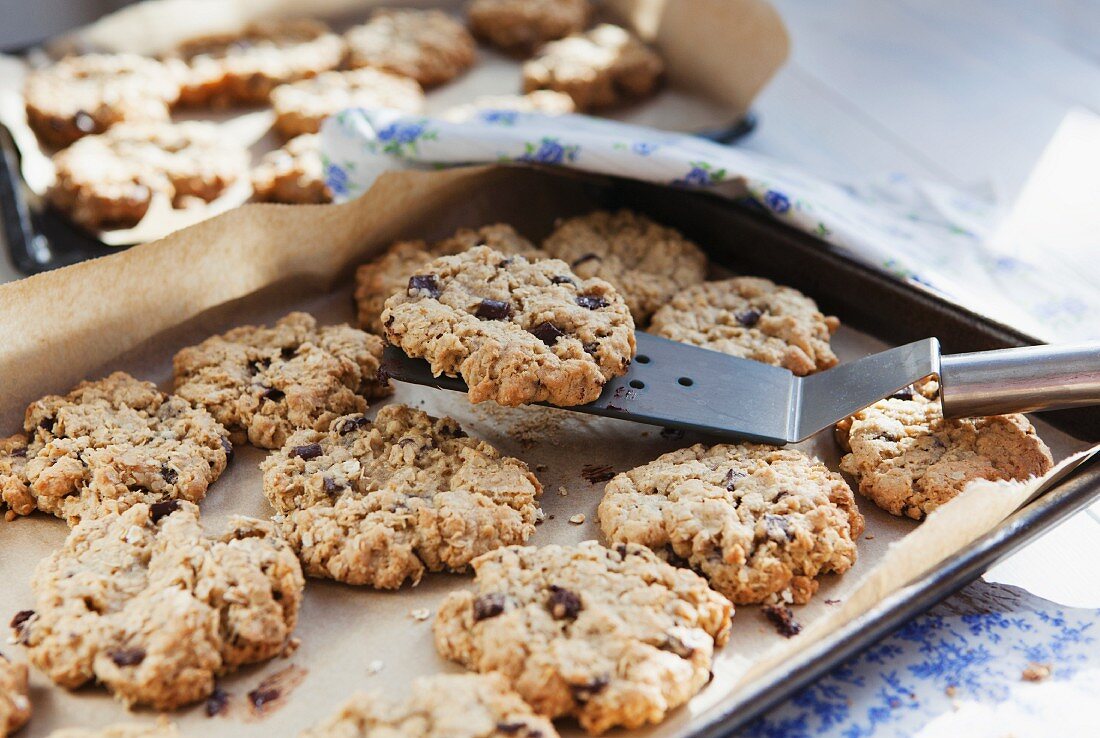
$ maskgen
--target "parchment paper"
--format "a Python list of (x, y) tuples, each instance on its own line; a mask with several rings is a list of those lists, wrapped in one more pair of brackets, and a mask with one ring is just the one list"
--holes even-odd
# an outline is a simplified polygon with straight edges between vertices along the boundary
[[(607, 112), (605, 117), (669, 130), (695, 132), (724, 128), (742, 117), (754, 97), (786, 58), (789, 39), (776, 11), (764, 0), (614, 0), (603, 11), (609, 17), (632, 28), (658, 49), (666, 63), (668, 82), (656, 96), (638, 104)], [(293, 0), (152, 0), (129, 6), (48, 45), (53, 56), (73, 51), (103, 50), (157, 55), (185, 39), (207, 34), (235, 32), (257, 18), (309, 16), (331, 20), (336, 31), (365, 20), (373, 6), (440, 7), (459, 14), (464, 3), (427, 0), (404, 2), (373, 2), (369, 0), (327, 0), (306, 5)], [(55, 178), (51, 160), (27, 125), (22, 95), (23, 81), (29, 66), (26, 58), (0, 55), (0, 122), (10, 130), (21, 153), (23, 177), (32, 196), (41, 197)], [(431, 116), (483, 96), (521, 93), (520, 61), (481, 46), (475, 66), (460, 78), (428, 92), (425, 113)], [(244, 203), (251, 195), (251, 185), (243, 181), (212, 202), (175, 211), (166, 197), (156, 199), (143, 221), (132, 229), (105, 231), (96, 235), (106, 244), (123, 245), (151, 241)], [(249, 148), (254, 162), (282, 143), (269, 129), (275, 117), (270, 111), (250, 108), (222, 111), (178, 110), (174, 120), (209, 120), (222, 126), (224, 136)], [(42, 50), (30, 56), (43, 62)]]
[[(338, 206), (249, 205), (166, 238), (109, 257), (0, 286), (0, 433), (15, 432), (27, 403), (46, 393), (66, 391), (75, 382), (120, 368), (169, 388), (172, 355), (181, 348), (240, 323), (271, 321), (293, 309), (312, 310), (323, 322), (352, 320), (349, 277), (355, 265), (397, 237), (439, 238), (459, 227), (506, 220), (533, 239), (544, 237), (555, 218), (583, 212), (595, 205), (585, 180), (525, 168), (472, 168), (433, 173), (411, 172), (385, 175), (362, 199)], [(428, 575), (418, 587), (388, 593), (309, 579), (297, 634), (303, 642), (296, 654), (228, 676), (220, 684), (233, 695), (228, 716), (207, 718), (201, 705), (172, 715), (185, 736), (290, 736), (328, 714), (356, 689), (401, 694), (414, 676), (457, 669), (435, 656), (429, 620), (416, 620), (410, 613), (425, 607), (433, 616), (446, 593), (469, 583), (467, 575)], [(1005, 485), (977, 484), (922, 524), (891, 517), (859, 498), (868, 525), (855, 568), (842, 577), (826, 576), (812, 603), (795, 611), (804, 633), (790, 640), (780, 637), (753, 606), (737, 608), (732, 641), (717, 654), (714, 682), (664, 724), (638, 733), (656, 737), (682, 735), (742, 685), (852, 618), (994, 526), (1036, 492), (1038, 483)], [(564, 543), (599, 537), (595, 513), (603, 489), (582, 479), (585, 465), (609, 465), (620, 472), (703, 437), (666, 440), (652, 427), (549, 409), (469, 405), (464, 395), (401, 385), (393, 399), (457, 418), (469, 432), (528, 462), (545, 487), (541, 503), (547, 516), (530, 543)], [(0, 621), (33, 604), (30, 583), (35, 564), (63, 542), (68, 527), (58, 519), (36, 516), (0, 524)], [(68, 694), (32, 671), (35, 717), (22, 735), (37, 738), (58, 727), (155, 719), (145, 710), (132, 715), (97, 687)], [(228, 514), (269, 515), (257, 466), (264, 452), (244, 446), (201, 506), (209, 530), (220, 531)], [(292, 665), (305, 669), (304, 680), (274, 713), (259, 719), (247, 710), (245, 695), (263, 679)], [(834, 342), (842, 361), (883, 348), (881, 342), (843, 327)], [(1040, 433), (1061, 460), (1084, 448), (1083, 444), (1037, 421)], [(827, 432), (800, 446), (836, 469), (838, 451)], [(18, 646), (5, 646), (9, 658), (24, 659)], [(567, 522), (578, 511), (587, 517), (581, 526)], [(563, 721), (564, 735), (580, 735), (578, 728)]]

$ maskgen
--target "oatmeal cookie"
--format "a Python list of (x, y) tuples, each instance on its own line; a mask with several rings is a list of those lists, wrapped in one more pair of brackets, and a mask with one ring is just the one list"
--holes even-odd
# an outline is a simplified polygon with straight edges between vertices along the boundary
[(391, 389), (377, 377), (383, 345), (381, 338), (343, 324), (318, 327), (314, 317), (297, 311), (280, 319), (273, 327), (242, 326), (180, 351), (174, 358), (176, 393), (206, 408), (232, 432), (242, 432), (254, 446), (279, 449), (296, 429), (325, 430), (333, 419), (344, 414), (365, 411), (368, 398), (386, 395)]
[(376, 694), (357, 693), (343, 705), (335, 715), (302, 734), (300, 738), (380, 738), (394, 736), (405, 738), (558, 738), (558, 733), (550, 721), (535, 714), (500, 675), (441, 674), (414, 680), (410, 695), (404, 700), (388, 700)]
[(43, 143), (55, 147), (64, 147), (87, 135), (101, 133), (119, 122), (166, 122), (169, 118), (169, 106), (176, 102), (180, 94), (180, 78), (173, 66), (132, 54), (90, 54), (68, 57), (50, 66), (30, 73), (25, 81), (24, 96), (28, 123)]
[(819, 575), (846, 572), (856, 561), (856, 542), (865, 525), (850, 488), (841, 476), (800, 451), (755, 444), (696, 446), (665, 454), (654, 461), (616, 476), (608, 483), (597, 515), (608, 542), (644, 544), (669, 560), (690, 567), (708, 579), (712, 587), (740, 605), (767, 602), (806, 604), (817, 589)]
[(591, 540), (575, 546), (511, 547), (487, 553), (474, 561), (476, 577), (473, 591), (452, 592), (442, 603), (433, 629), (439, 654), (478, 672), (500, 672), (537, 712), (551, 718), (573, 716), (592, 734), (617, 726), (636, 728), (661, 721), (670, 710), (686, 702), (709, 681), (714, 646), (724, 645), (728, 638), (732, 605), (695, 573), (668, 565), (645, 547), (626, 543), (608, 549)]
[(546, 115), (563, 115), (575, 112), (576, 108), (571, 97), (562, 93), (546, 90), (537, 90), (524, 95), (485, 96), (477, 98), (471, 103), (455, 106), (443, 112), (442, 117), (447, 120), (455, 122), (465, 122), (478, 118), (489, 121), (499, 121), (512, 113), (540, 113)]
[(617, 26), (602, 24), (586, 32), (574, 34), (542, 46), (536, 56), (524, 63), (522, 71), (525, 93), (540, 89), (551, 89), (571, 95), (579, 111), (587, 111), (614, 106), (651, 96), (658, 87), (664, 68), (661, 58), (631, 33)]
[(259, 201), (300, 204), (316, 204), (332, 202), (333, 196), (325, 180), (319, 137), (315, 134), (303, 134), (292, 139), (280, 148), (264, 155), (252, 172), (252, 181), (255, 197)]
[(426, 88), (443, 84), (464, 72), (474, 63), (476, 55), (476, 43), (461, 23), (439, 10), (407, 10), (378, 10), (368, 22), (350, 29), (344, 36), (349, 48), (349, 64), (353, 67), (372, 67), (414, 79)]
[(468, 7), (468, 14), (470, 27), (475, 36), (509, 53), (527, 55), (545, 43), (582, 31), (586, 25), (592, 10), (590, 0), (473, 0)]
[(409, 278), (435, 258), (462, 253), (476, 246), (487, 246), (507, 256), (523, 255), (529, 259), (541, 258), (546, 255), (507, 224), (497, 223), (474, 229), (460, 229), (451, 237), (430, 245), (422, 241), (403, 241), (395, 243), (379, 257), (358, 267), (356, 278), (357, 285), (355, 295), (359, 325), (365, 329), (381, 334), (385, 330), (380, 320), (386, 299), (407, 287)]
[(125, 703), (169, 711), (209, 696), (217, 676), (282, 653), (295, 626), (304, 583), (298, 560), (269, 522), (233, 517), (228, 533), (216, 539), (204, 535), (196, 505), (171, 499), (154, 505), (137, 504), (121, 514), (83, 521), (71, 531), (63, 547), (38, 565), (32, 585), (35, 595), (34, 609), (19, 614), (12, 624), (16, 640), (26, 646), (30, 661), (60, 686), (73, 690), (93, 681), (103, 685)]
[(636, 323), (643, 326), (655, 311), (684, 289), (700, 284), (705, 278), (708, 264), (706, 256), (700, 248), (674, 229), (663, 226), (640, 214), (627, 210), (614, 212), (598, 211), (560, 223), (542, 245), (548, 255), (568, 263), (576, 274), (584, 278), (598, 277), (612, 283), (624, 297)]
[(974, 479), (1003, 480), (1023, 480), (1046, 473), (1053, 466), (1052, 453), (1023, 414), (961, 419), (944, 419), (937, 396), (938, 384), (929, 381), (866, 408), (837, 425), (837, 437), (846, 454), (841, 461), (841, 470), (856, 478), (860, 493), (891, 514), (920, 520), (961, 493), (967, 484)]
[(659, 336), (744, 358), (785, 368), (802, 377), (834, 366), (839, 362), (830, 345), (831, 337), (839, 327), (838, 318), (823, 315), (812, 300), (793, 288), (777, 285), (763, 278), (737, 277), (730, 279), (700, 284), (677, 294), (653, 316), (649, 330)]
[(183, 104), (223, 107), (235, 104), (258, 104), (267, 102), (273, 90), (280, 85), (311, 77), (339, 66), (345, 54), (344, 42), (321, 22), (308, 19), (260, 20), (237, 33), (213, 35), (190, 40), (180, 45), (170, 54), (171, 58), (183, 61), (188, 67), (180, 98)]
[(493, 400), (505, 406), (544, 402), (565, 407), (595, 401), (607, 381), (626, 372), (635, 353), (634, 323), (624, 302), (612, 286), (601, 279), (578, 279), (564, 262), (554, 259), (531, 261), (522, 256), (507, 257), (488, 247), (477, 247), (458, 255), (438, 258), (409, 279), (406, 290), (388, 298), (382, 316), (387, 338), (411, 357), (428, 359), (435, 374), (461, 375), (468, 386), (471, 403)]
[(271, 96), (276, 115), (275, 128), (285, 140), (305, 133), (318, 133), (324, 119), (348, 108), (390, 108), (412, 113), (419, 113), (424, 107), (424, 92), (415, 80), (371, 68), (325, 72), (312, 78), (276, 87)]
[(26, 664), (10, 662), (4, 655), (0, 653), (0, 736), (8, 736), (13, 734), (26, 724), (31, 717), (32, 707), (29, 697), (28, 678), (28, 669)]
[(406, 580), (416, 584), (425, 571), (464, 570), (475, 556), (501, 546), (522, 543), (533, 534), (541, 485), (523, 462), (502, 455), (488, 443), (469, 438), (452, 418), (439, 419), (400, 404), (381, 408), (373, 424), (362, 415), (349, 415), (334, 421), (327, 432), (304, 430), (293, 434), (282, 449), (264, 460), (264, 492), (278, 514), (277, 523), (301, 558), (308, 575), (387, 589), (400, 587)]
[(81, 383), (65, 396), (49, 395), (28, 406), (24, 423), (25, 434), (0, 441), (0, 490), (13, 513), (24, 515), (36, 509), (68, 520), (71, 525), (81, 520), (120, 512), (137, 503), (155, 503), (167, 500), (200, 501), (225, 469), (231, 449), (227, 430), (205, 410), (176, 395), (161, 393), (153, 383), (140, 381), (120, 371), (100, 380)]
[(245, 148), (227, 140), (215, 124), (196, 122), (178, 123), (119, 124), (102, 134), (87, 137), (53, 156), (57, 179), (46, 195), (50, 202), (80, 225), (90, 230), (133, 227), (140, 222), (157, 196), (166, 197), (175, 208), (185, 208), (216, 199), (240, 179), (247, 175), (249, 156)]

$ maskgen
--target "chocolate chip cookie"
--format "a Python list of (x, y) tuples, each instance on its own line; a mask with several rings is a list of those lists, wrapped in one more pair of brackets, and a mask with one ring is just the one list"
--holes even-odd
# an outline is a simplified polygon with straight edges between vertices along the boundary
[(204, 698), (212, 693), (216, 676), (282, 653), (295, 626), (304, 583), (297, 559), (269, 522), (235, 517), (228, 532), (217, 538), (205, 536), (196, 506), (173, 499), (154, 505), (138, 504), (120, 514), (82, 521), (71, 531), (63, 547), (40, 563), (33, 578), (34, 610), (21, 612), (13, 623), (13, 636), (26, 647), (30, 661), (60, 686), (73, 690), (91, 682), (102, 684), (124, 703), (168, 711)]
[(276, 523), (299, 554), (308, 575), (387, 589), (400, 587), (406, 581), (417, 583), (425, 571), (463, 571), (475, 556), (497, 547), (524, 542), (533, 534), (541, 486), (522, 461), (502, 455), (488, 443), (467, 437), (454, 420), (436, 418), (400, 404), (381, 408), (373, 424), (359, 413), (336, 419), (326, 433), (307, 429), (293, 434), (282, 449), (263, 461), (265, 494), (277, 512)]
[(616, 726), (634, 728), (661, 721), (670, 710), (686, 702), (709, 681), (714, 646), (722, 646), (728, 638), (732, 605), (693, 572), (668, 565), (646, 547), (625, 543), (609, 549), (590, 541), (573, 546), (511, 547), (486, 554), (473, 561), (476, 575), (473, 591), (452, 592), (442, 603), (433, 629), (439, 654), (478, 672), (500, 672), (537, 712), (551, 718), (574, 716), (587, 731), (596, 734)]
[(141, 724), (118, 724), (99, 729), (72, 728), (58, 730), (51, 733), (47, 738), (179, 738), (180, 734), (175, 725), (162, 718), (155, 723)]
[(171, 58), (183, 61), (188, 67), (180, 98), (183, 104), (222, 107), (235, 104), (260, 104), (268, 101), (272, 91), (279, 85), (308, 78), (339, 66), (345, 53), (344, 42), (321, 22), (308, 19), (261, 20), (248, 26), (239, 33), (213, 35), (190, 40), (180, 45), (170, 54)]
[(176, 393), (208, 410), (231, 431), (245, 435), (251, 444), (264, 448), (280, 448), (293, 431), (301, 429), (325, 430), (333, 419), (344, 414), (365, 411), (369, 398), (385, 395), (391, 390), (377, 375), (383, 344), (380, 338), (343, 324), (319, 327), (312, 316), (297, 311), (280, 319), (273, 327), (242, 326), (180, 351), (174, 359)]
[(537, 90), (524, 95), (485, 96), (477, 98), (471, 103), (459, 105), (448, 109), (441, 115), (444, 119), (456, 122), (465, 122), (478, 118), (490, 122), (504, 123), (509, 121), (508, 114), (513, 112), (536, 113), (547, 115), (563, 115), (575, 112), (576, 107), (570, 96), (549, 90)]
[(382, 738), (387, 735), (409, 738), (558, 738), (558, 734), (550, 721), (533, 713), (530, 707), (514, 692), (500, 675), (441, 674), (414, 680), (410, 695), (402, 700), (388, 700), (379, 695), (359, 693), (347, 701), (335, 715), (302, 734), (300, 738)]
[(119, 122), (167, 122), (170, 107), (180, 96), (180, 78), (178, 69), (155, 60), (131, 54), (91, 54), (67, 57), (53, 65), (31, 72), (25, 81), (24, 96), (28, 123), (43, 143), (58, 148), (66, 146), (87, 135), (101, 133)]
[(621, 27), (608, 24), (601, 24), (588, 31), (574, 34), (542, 46), (533, 58), (524, 63), (522, 70), (524, 90), (551, 89), (570, 95), (580, 111), (587, 111), (615, 106), (649, 97), (657, 90), (664, 71), (664, 65), (660, 57), (635, 36)]
[(841, 470), (857, 478), (859, 492), (891, 514), (920, 520), (961, 493), (969, 482), (976, 479), (1003, 480), (1022, 480), (1046, 473), (1053, 465), (1051, 452), (1025, 416), (1018, 414), (962, 419), (944, 419), (937, 396), (938, 384), (928, 381), (866, 408), (837, 425), (837, 437), (846, 454), (841, 461)]
[(215, 124), (196, 122), (177, 123), (119, 124), (104, 133), (84, 138), (53, 156), (57, 179), (46, 194), (50, 202), (80, 225), (90, 230), (133, 227), (141, 221), (156, 197), (167, 198), (175, 208), (183, 209), (214, 200), (247, 174), (249, 157), (246, 148), (228, 140)]
[(299, 204), (315, 204), (332, 202), (332, 193), (325, 181), (319, 137), (315, 134), (303, 134), (292, 139), (281, 147), (264, 155), (252, 172), (252, 181), (255, 198), (260, 201)]
[(420, 112), (425, 104), (423, 90), (415, 80), (371, 68), (325, 72), (312, 78), (276, 87), (270, 96), (276, 115), (275, 128), (281, 136), (288, 139), (305, 133), (318, 133), (324, 119), (348, 108), (390, 108), (412, 113)]
[(345, 35), (349, 51), (349, 64), (353, 67), (371, 67), (414, 79), (426, 88), (436, 86), (449, 81), (465, 71), (475, 62), (477, 44), (461, 23), (440, 10), (378, 10), (368, 22), (350, 29)]
[(567, 262), (576, 274), (583, 278), (599, 277), (613, 284), (623, 296), (637, 324), (644, 325), (654, 312), (682, 290), (703, 283), (708, 265), (706, 256), (700, 248), (674, 229), (663, 226), (640, 214), (627, 210), (614, 212), (598, 211), (561, 222), (543, 244), (543, 249), (551, 256)]
[(24, 515), (35, 509), (69, 520), (69, 524), (122, 511), (137, 503), (156, 503), (168, 500), (200, 501), (225, 468), (231, 448), (227, 430), (205, 410), (176, 395), (163, 394), (152, 383), (140, 381), (121, 371), (100, 380), (81, 383), (65, 396), (46, 396), (27, 407), (23, 434), (0, 441), (0, 486), (4, 499), (14, 513)]
[(11, 736), (29, 721), (32, 710), (28, 685), (28, 669), (26, 664), (12, 662), (0, 653), (0, 736)]
[(846, 572), (856, 561), (856, 542), (865, 525), (850, 488), (841, 476), (800, 451), (755, 444), (705, 446), (698, 444), (664, 455), (650, 463), (618, 475), (608, 483), (598, 513), (601, 528), (610, 543), (636, 543), (646, 545), (670, 561), (691, 568), (707, 578), (712, 586), (737, 604), (771, 602), (805, 604), (817, 589), (819, 575)]
[(386, 300), (391, 296), (407, 287), (409, 278), (434, 259), (442, 256), (459, 254), (477, 246), (488, 246), (507, 256), (523, 255), (529, 259), (541, 258), (546, 255), (509, 225), (498, 223), (475, 229), (461, 229), (448, 238), (430, 245), (422, 241), (403, 241), (395, 243), (379, 257), (360, 266), (357, 271), (355, 299), (360, 327), (381, 334), (384, 330), (380, 317)]
[(589, 0), (473, 0), (468, 7), (469, 25), (475, 36), (509, 53), (523, 55), (528, 54), (545, 43), (584, 30), (592, 10)]
[(531, 261), (522, 256), (509, 257), (488, 247), (476, 247), (462, 254), (438, 258), (409, 279), (406, 289), (388, 298), (382, 316), (387, 338), (411, 357), (428, 359), (435, 374), (461, 375), (468, 386), (471, 403), (493, 400), (503, 405), (545, 402), (563, 407), (595, 401), (607, 381), (626, 372), (635, 351), (634, 325), (624, 301), (610, 284), (600, 279), (579, 279), (564, 262), (554, 259)]
[(835, 366), (838, 362), (829, 340), (839, 327), (839, 319), (821, 314), (813, 300), (792, 288), (781, 286), (762, 278), (738, 277), (698, 285), (677, 294), (653, 316), (649, 329), (652, 333), (674, 340), (788, 369), (796, 375), (803, 376)]

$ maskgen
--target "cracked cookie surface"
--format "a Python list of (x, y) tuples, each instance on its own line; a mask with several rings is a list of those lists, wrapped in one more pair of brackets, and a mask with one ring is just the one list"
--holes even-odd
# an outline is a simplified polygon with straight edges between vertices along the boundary
[(841, 476), (800, 451), (755, 444), (705, 446), (699, 444), (664, 455), (652, 462), (616, 476), (607, 485), (598, 512), (601, 528), (610, 543), (636, 543), (646, 545), (671, 561), (690, 567), (707, 578), (712, 586), (738, 604), (769, 602), (807, 603), (818, 587), (818, 575), (846, 572), (856, 561), (856, 541), (865, 524), (856, 506), (852, 492)]
[(57, 178), (46, 194), (51, 203), (89, 230), (132, 227), (141, 221), (157, 196), (166, 198), (174, 209), (182, 209), (215, 200), (248, 173), (248, 154), (244, 147), (228, 140), (214, 124), (197, 122), (127, 123), (114, 126), (104, 133), (86, 137), (53, 156)]
[(796, 375), (803, 376), (835, 366), (839, 362), (830, 344), (831, 337), (839, 327), (839, 319), (821, 314), (813, 300), (794, 289), (776, 284), (767, 279), (752, 277), (737, 277), (730, 279), (704, 283), (680, 292), (654, 314), (649, 329), (654, 334), (674, 340), (788, 369)]
[(304, 428), (324, 430), (336, 416), (365, 411), (369, 398), (384, 395), (391, 390), (377, 376), (383, 343), (379, 337), (342, 324), (319, 327), (312, 316), (297, 311), (278, 320), (273, 327), (242, 326), (180, 351), (174, 358), (175, 388), (178, 395), (206, 408), (232, 432), (244, 433), (251, 444), (264, 448), (280, 448), (293, 431)]
[(656, 90), (664, 71), (664, 64), (660, 57), (635, 36), (623, 28), (609, 24), (601, 24), (593, 28), (543, 45), (533, 58), (524, 63), (522, 70), (525, 93), (540, 89), (550, 89), (570, 95), (581, 112), (610, 107), (651, 96)]
[(323, 119), (349, 108), (390, 108), (411, 113), (420, 112), (425, 104), (423, 90), (415, 80), (371, 68), (324, 72), (314, 77), (274, 88), (271, 97), (276, 116), (275, 126), (280, 135), (288, 139), (298, 135), (319, 133)]
[(476, 43), (470, 34), (458, 21), (439, 10), (408, 10), (378, 10), (368, 22), (350, 29), (345, 35), (349, 51), (349, 64), (353, 67), (371, 67), (414, 79), (426, 88), (442, 84), (461, 74), (474, 63), (476, 56)]
[(319, 136), (312, 134), (303, 134), (292, 139), (278, 149), (264, 154), (252, 172), (252, 183), (255, 195), (258, 200), (269, 202), (308, 204), (328, 203), (332, 201), (332, 193), (325, 181)]
[(401, 241), (393, 244), (383, 253), (357, 269), (355, 298), (359, 325), (381, 335), (384, 331), (381, 316), (386, 300), (391, 296), (407, 288), (409, 279), (422, 267), (440, 256), (460, 254), (476, 246), (488, 246), (507, 256), (522, 255), (529, 259), (541, 258), (546, 255), (509, 225), (498, 223), (475, 229), (461, 229), (448, 238), (430, 245), (423, 241)]
[(58, 685), (72, 690), (94, 681), (104, 686), (125, 703), (169, 711), (206, 697), (213, 691), (215, 677), (247, 664), (270, 659), (283, 651), (296, 623), (304, 582), (297, 558), (268, 521), (234, 517), (227, 533), (215, 539), (204, 534), (196, 505), (173, 500), (152, 505), (138, 504), (119, 515), (83, 521), (73, 528), (61, 549), (39, 563), (33, 579), (34, 609), (17, 615), (12, 627), (17, 641), (26, 646), (29, 660)]
[(359, 693), (350, 698), (334, 715), (302, 734), (301, 738), (385, 738), (391, 736), (406, 738), (558, 738), (558, 733), (549, 720), (534, 713), (500, 675), (440, 674), (415, 680), (407, 697), (400, 700), (388, 700), (376, 694)]
[(0, 736), (12, 735), (28, 722), (31, 716), (32, 706), (29, 696), (28, 677), (28, 668), (26, 664), (12, 662), (0, 653)]
[(521, 460), (503, 456), (486, 442), (467, 437), (455, 420), (434, 418), (421, 411), (397, 404), (382, 408), (373, 422), (358, 414), (336, 419), (327, 432), (301, 431), (291, 436), (284, 448), (264, 460), (264, 493), (277, 512), (277, 524), (299, 555), (308, 575), (381, 588), (397, 588), (407, 581), (417, 583), (425, 571), (463, 571), (475, 556), (497, 547), (524, 542), (533, 534), (541, 485)]
[(919, 520), (960, 494), (968, 483), (974, 479), (1021, 480), (1046, 473), (1053, 465), (1051, 453), (1025, 415), (1015, 414), (980, 418), (944, 419), (937, 396), (938, 384), (929, 381), (872, 405), (837, 425), (838, 440), (846, 455), (841, 458), (841, 470), (857, 478), (859, 492), (891, 514)]
[(168, 122), (170, 107), (180, 96), (180, 76), (173, 66), (133, 54), (89, 54), (67, 57), (48, 67), (30, 72), (23, 87), (28, 123), (42, 142), (55, 147), (68, 146), (82, 137), (103, 132), (120, 122)]
[(623, 296), (637, 324), (644, 325), (655, 311), (684, 289), (700, 284), (705, 279), (708, 263), (706, 256), (699, 247), (674, 229), (663, 226), (640, 214), (627, 210), (614, 212), (596, 211), (587, 215), (569, 219), (559, 224), (542, 245), (548, 255), (566, 262), (578, 276), (585, 278), (598, 277), (612, 283)]
[(119, 512), (139, 502), (152, 503), (175, 499), (198, 503), (225, 468), (232, 449), (226, 429), (205, 410), (176, 395), (165, 395), (150, 382), (140, 381), (120, 371), (100, 380), (81, 383), (65, 396), (46, 396), (27, 407), (23, 433), (0, 441), (0, 492), (13, 513), (25, 515), (36, 509), (65, 519), (72, 525), (81, 520)]
[(187, 105), (208, 105), (223, 107), (235, 104), (257, 104), (267, 102), (273, 90), (279, 85), (305, 79), (335, 68), (341, 63), (345, 50), (344, 42), (321, 22), (308, 19), (279, 19), (260, 21), (249, 25), (238, 33), (219, 34), (192, 39), (178, 46), (171, 54), (171, 58), (183, 61), (188, 67), (181, 94), (181, 102)]
[(695, 573), (668, 565), (646, 547), (626, 543), (609, 549), (590, 541), (573, 546), (511, 547), (487, 553), (474, 561), (476, 575), (473, 591), (452, 592), (442, 603), (434, 627), (436, 645), (441, 655), (478, 672), (500, 672), (537, 712), (551, 718), (573, 716), (592, 734), (617, 726), (632, 728), (662, 721), (668, 711), (686, 702), (708, 683), (714, 647), (726, 644), (733, 606)]
[(635, 352), (634, 323), (624, 302), (612, 286), (601, 279), (578, 279), (564, 262), (554, 259), (531, 261), (522, 256), (508, 257), (488, 247), (476, 247), (459, 255), (438, 258), (409, 279), (406, 290), (388, 298), (382, 319), (388, 339), (412, 357), (428, 359), (435, 374), (461, 375), (468, 385), (471, 403), (493, 400), (503, 405), (545, 402), (563, 407), (595, 401), (607, 381), (626, 372)]
[(592, 8), (589, 0), (473, 0), (468, 7), (468, 16), (471, 29), (475, 36), (507, 52), (515, 54), (528, 54), (545, 43), (583, 30), (591, 14)]

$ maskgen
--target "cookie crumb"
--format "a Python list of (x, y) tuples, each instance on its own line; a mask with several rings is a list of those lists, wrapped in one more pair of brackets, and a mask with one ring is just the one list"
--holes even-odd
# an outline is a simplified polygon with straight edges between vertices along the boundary
[(568, 496), (569, 492), (567, 488), (563, 486), (559, 486), (558, 491), (559, 495), (565, 497), (563, 496)]
[(415, 620), (420, 621), (426, 621), (431, 616), (431, 611), (426, 608), (420, 608), (409, 611), (409, 615)]
[(1046, 664), (1031, 662), (1022, 672), (1021, 676), (1022, 680), (1030, 682), (1039, 682), (1048, 679), (1052, 674), (1052, 668), (1050, 664)]
[(777, 632), (786, 638), (790, 638), (800, 633), (802, 626), (794, 620), (793, 614), (789, 607), (777, 605), (763, 605), (762, 612), (770, 622), (774, 625)]
[(579, 513), (570, 517), (569, 520), (570, 523), (579, 525), (585, 523), (586, 517), (583, 513)]
[(281, 654), (280, 654), (282, 658), (288, 658), (294, 654), (298, 650), (301, 645), (301, 639), (297, 637), (290, 637), (287, 641)]
[(384, 661), (376, 659), (369, 662), (367, 666), (367, 674), (370, 675), (378, 674), (384, 667)]
[(875, 537), (875, 535), (869, 533), (865, 535), (865, 539), (868, 540), (873, 540)]
[(956, 696), (957, 692), (957, 687), (954, 685), (948, 685), (944, 691), (945, 695), (952, 698)]

